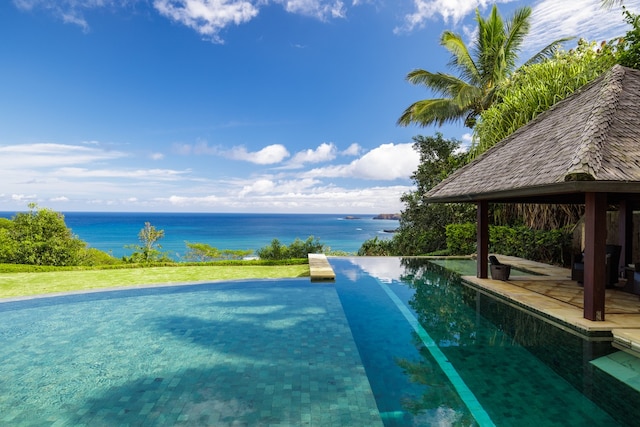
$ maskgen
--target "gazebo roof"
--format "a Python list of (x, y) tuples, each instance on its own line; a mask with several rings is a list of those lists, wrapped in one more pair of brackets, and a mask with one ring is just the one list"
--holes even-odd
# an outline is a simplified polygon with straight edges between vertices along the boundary
[(640, 202), (640, 71), (616, 65), (605, 74), (567, 98), (561, 101), (454, 173), (426, 194), (428, 202), (471, 202), (485, 200), (495, 202), (584, 203), (585, 192), (609, 192), (610, 204), (619, 199)]

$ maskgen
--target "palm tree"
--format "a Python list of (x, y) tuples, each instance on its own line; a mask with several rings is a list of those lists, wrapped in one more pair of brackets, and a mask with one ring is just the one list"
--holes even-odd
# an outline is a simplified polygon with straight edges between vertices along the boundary
[[(407, 108), (398, 120), (398, 125), (407, 126), (414, 123), (423, 126), (464, 120), (465, 125), (472, 128), (478, 115), (489, 107), (495, 102), (497, 90), (516, 68), (516, 62), (521, 45), (530, 28), (531, 7), (517, 9), (509, 21), (504, 23), (495, 4), (488, 18), (484, 20), (476, 8), (476, 19), (478, 23), (478, 29), (472, 52), (464, 43), (461, 36), (450, 31), (445, 31), (441, 37), (440, 44), (452, 53), (450, 65), (458, 69), (460, 78), (444, 73), (433, 73), (420, 69), (412, 70), (407, 76), (407, 80), (414, 84), (421, 84), (444, 96), (440, 98), (419, 100)], [(527, 63), (537, 62), (549, 56), (566, 38), (554, 42), (530, 59)]]

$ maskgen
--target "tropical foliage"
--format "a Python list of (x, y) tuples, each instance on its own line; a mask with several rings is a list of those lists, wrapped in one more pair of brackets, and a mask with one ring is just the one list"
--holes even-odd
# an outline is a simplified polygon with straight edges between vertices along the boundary
[(580, 39), (576, 48), (568, 51), (559, 51), (550, 59), (539, 63), (522, 66), (498, 92), (500, 100), (482, 113), (474, 129), (474, 142), (469, 153), (472, 158), (480, 154), (524, 125), (556, 103), (599, 76), (616, 64), (616, 43), (603, 43), (599, 46), (594, 42), (590, 43)]
[[(489, 244), (491, 252), (516, 256), (532, 260), (563, 265), (569, 261), (568, 257), (570, 257), (573, 228), (569, 226), (550, 230), (537, 230), (521, 225), (519, 226), (490, 226), (490, 240)], [(450, 255), (469, 255), (476, 252), (476, 223), (463, 223), (461, 224), (451, 224), (446, 227), (447, 245)]]
[(139, 263), (145, 263), (171, 261), (171, 259), (159, 250), (163, 247), (159, 244), (159, 240), (164, 237), (164, 230), (159, 230), (149, 222), (145, 222), (144, 226), (140, 231), (138, 235), (139, 244), (125, 246), (135, 251), (128, 257), (123, 258), (124, 262)]
[(399, 230), (394, 239), (398, 254), (406, 255), (415, 254), (424, 254), (446, 249), (446, 236), (445, 229), (447, 224), (469, 221), (474, 217), (475, 207), (467, 204), (440, 204), (428, 203), (423, 199), (426, 193), (451, 173), (464, 164), (466, 153), (459, 151), (460, 142), (454, 139), (444, 139), (441, 133), (437, 133), (432, 137), (418, 136), (414, 138), (414, 147), (420, 156), (420, 162), (418, 168), (411, 177), (416, 187), (415, 191), (404, 194), (400, 200), (406, 205), (401, 217)]
[[(435, 73), (420, 69), (413, 70), (406, 76), (410, 83), (423, 85), (441, 95), (441, 98), (426, 99), (415, 102), (406, 109), (398, 120), (398, 124), (405, 126), (412, 124), (425, 126), (463, 120), (465, 125), (472, 128), (478, 115), (491, 106), (497, 100), (497, 92), (516, 68), (516, 60), (523, 41), (529, 31), (531, 10), (528, 6), (518, 9), (508, 21), (504, 22), (495, 5), (485, 20), (476, 8), (476, 20), (479, 28), (472, 49), (466, 46), (461, 36), (450, 31), (444, 31), (439, 43), (451, 53), (450, 65), (459, 72), (460, 77), (440, 72)], [(541, 60), (554, 51), (565, 39), (554, 42), (530, 59), (531, 63)]]
[(221, 260), (240, 260), (252, 254), (253, 250), (221, 250), (208, 244), (200, 243), (193, 243), (185, 242), (189, 250), (185, 256), (185, 259), (189, 261), (206, 262)]
[(427, 203), (424, 198), (426, 193), (456, 169), (464, 164), (466, 153), (460, 151), (460, 142), (454, 139), (445, 139), (440, 132), (435, 135), (428, 137), (419, 135), (413, 138), (414, 142), (414, 149), (419, 153), (420, 161), (418, 168), (411, 176), (416, 189), (400, 197), (405, 206), (400, 219), (400, 225), (397, 232), (391, 240), (371, 239), (363, 243), (358, 253), (360, 255), (418, 255), (432, 253), (437, 251), (446, 250), (446, 238), (445, 229), (448, 224), (469, 221), (475, 216), (475, 207), (463, 204), (447, 204)]
[(87, 258), (86, 243), (76, 237), (66, 225), (63, 215), (49, 209), (39, 207), (34, 203), (29, 205), (28, 212), (17, 213), (11, 220), (3, 219), (0, 223), (0, 262), (18, 264), (61, 266), (77, 265)]
[(618, 61), (621, 65), (636, 69), (640, 69), (640, 15), (634, 14), (623, 8), (623, 13), (625, 17), (625, 21), (633, 27), (626, 34), (624, 38), (624, 49), (621, 50)]
[(320, 242), (318, 238), (314, 238), (313, 236), (309, 236), (305, 242), (298, 238), (297, 238), (288, 246), (282, 243), (277, 239), (273, 239), (270, 245), (263, 247), (256, 252), (260, 259), (265, 260), (277, 260), (306, 258), (309, 253), (324, 253), (326, 250), (325, 245)]

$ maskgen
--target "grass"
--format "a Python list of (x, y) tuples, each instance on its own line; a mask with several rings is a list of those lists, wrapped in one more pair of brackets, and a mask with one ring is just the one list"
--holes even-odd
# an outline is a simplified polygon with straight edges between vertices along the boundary
[(309, 267), (307, 263), (297, 265), (210, 265), (194, 266), (194, 265), (113, 269), (99, 269), (70, 271), (20, 272), (0, 273), (0, 298), (5, 298), (92, 289), (132, 286), (208, 281), (254, 279), (305, 277), (309, 276)]

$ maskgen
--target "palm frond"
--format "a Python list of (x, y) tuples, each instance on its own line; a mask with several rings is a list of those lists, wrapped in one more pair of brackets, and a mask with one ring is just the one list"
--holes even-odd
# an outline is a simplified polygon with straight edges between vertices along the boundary
[(439, 93), (448, 97), (453, 98), (457, 95), (458, 88), (468, 84), (462, 80), (454, 76), (443, 73), (433, 73), (420, 69), (411, 71), (407, 76), (407, 81), (413, 84), (421, 84)]
[(458, 70), (462, 78), (474, 83), (479, 83), (480, 79), (480, 72), (461, 36), (450, 31), (444, 31), (441, 37), (440, 44), (448, 50), (452, 56), (449, 64)]
[(519, 51), (522, 44), (530, 29), (530, 18), (532, 11), (531, 7), (526, 6), (516, 10), (514, 14), (508, 22), (506, 26), (506, 38), (504, 46), (505, 54), (505, 60), (508, 72), (512, 71), (515, 67)]
[(446, 123), (452, 123), (464, 119), (466, 115), (466, 111), (461, 109), (452, 99), (441, 98), (437, 99), (427, 99), (415, 102), (405, 110), (396, 123), (401, 126), (407, 126), (414, 123), (423, 127), (435, 124), (441, 126)]
[(501, 63), (503, 62), (503, 48), (505, 35), (504, 30), (504, 25), (501, 17), (498, 12), (497, 7), (494, 5), (489, 16), (485, 19), (480, 16), (478, 8), (476, 11), (476, 20), (478, 24), (478, 30), (476, 42), (476, 54), (478, 58), (480, 72), (483, 77), (482, 84), (492, 86), (496, 80), (495, 76), (496, 68), (502, 69)]
[(545, 47), (525, 62), (524, 66), (539, 63), (543, 61), (552, 57), (565, 42), (575, 39), (575, 37), (565, 37), (554, 41)]

